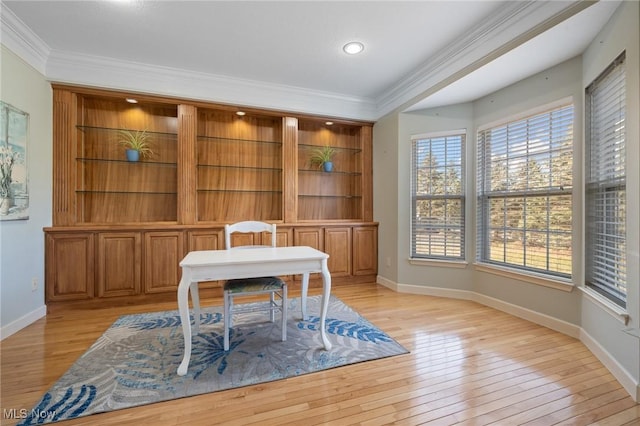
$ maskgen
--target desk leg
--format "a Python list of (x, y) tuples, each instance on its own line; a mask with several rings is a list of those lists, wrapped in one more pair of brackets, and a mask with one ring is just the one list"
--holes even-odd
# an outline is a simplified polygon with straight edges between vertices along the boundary
[[(178, 305), (184, 338), (184, 354), (183, 359), (177, 370), (177, 374), (180, 376), (186, 375), (190, 359), (192, 342), (191, 335), (191, 325), (189, 313), (188, 296), (190, 285), (190, 279), (183, 271), (183, 275), (178, 287)], [(200, 320), (196, 319), (196, 323)]]
[(321, 313), (320, 324), (321, 338), (324, 344), (325, 350), (331, 350), (332, 345), (326, 335), (326, 318), (330, 296), (331, 286), (331, 276), (328, 269), (327, 263), (327, 259), (322, 259), (322, 266), (323, 292)]
[(199, 299), (198, 282), (192, 282), (190, 285), (190, 291), (193, 308), (194, 314), (194, 321), (193, 334), (199, 334), (199, 328), (201, 320), (200, 302)]
[(309, 279), (309, 273), (304, 273), (303, 276), (301, 288), (301, 306), (302, 320), (308, 320), (307, 311), (307, 299)]

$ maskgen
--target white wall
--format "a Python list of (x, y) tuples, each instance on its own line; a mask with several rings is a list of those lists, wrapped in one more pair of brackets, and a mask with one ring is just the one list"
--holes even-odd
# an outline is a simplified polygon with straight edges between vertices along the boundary
[[(51, 225), (52, 207), (52, 92), (49, 84), (43, 76), (2, 45), (0, 55), (0, 99), (29, 114), (28, 166), (29, 220), (0, 221), (0, 335), (3, 339), (46, 314), (46, 308), (44, 304), (44, 237), (43, 228)], [(35, 278), (39, 286), (36, 291), (32, 291), (31, 282)]]

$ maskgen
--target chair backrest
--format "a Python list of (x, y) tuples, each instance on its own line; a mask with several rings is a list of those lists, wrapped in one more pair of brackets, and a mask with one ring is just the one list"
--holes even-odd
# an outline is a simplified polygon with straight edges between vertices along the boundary
[[(236, 232), (245, 233), (252, 233), (271, 232), (271, 247), (276, 247), (276, 224), (270, 224), (259, 221), (243, 221), (225, 225), (225, 245), (226, 249), (232, 249), (231, 240), (231, 234)], [(249, 246), (241, 246), (244, 247), (251, 247)]]

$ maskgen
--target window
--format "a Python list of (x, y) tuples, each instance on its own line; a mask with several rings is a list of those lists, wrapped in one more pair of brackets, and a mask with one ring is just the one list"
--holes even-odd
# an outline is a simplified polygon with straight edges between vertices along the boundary
[(420, 135), (412, 138), (411, 189), (412, 193), (411, 258), (451, 260), (460, 260), (464, 258), (464, 156), (465, 130), (452, 133), (435, 135)]
[(481, 130), (478, 135), (478, 209), (477, 258), (481, 262), (513, 268), (525, 271), (566, 278), (571, 276), (572, 209), (573, 123), (574, 109), (572, 105), (565, 105), (549, 111)]
[(586, 114), (587, 118), (586, 143), (586, 284), (622, 307), (626, 307), (626, 217), (625, 112), (625, 57), (623, 53), (611, 66), (586, 89)]

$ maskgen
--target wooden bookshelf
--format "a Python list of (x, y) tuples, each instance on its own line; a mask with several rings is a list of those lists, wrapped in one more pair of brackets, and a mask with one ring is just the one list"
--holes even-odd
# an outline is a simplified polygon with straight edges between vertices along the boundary
[[(243, 116), (236, 114), (238, 107), (145, 95), (60, 85), (54, 85), (54, 179), (53, 226), (46, 228), (46, 301), (115, 297), (144, 297), (176, 290), (179, 277), (179, 260), (190, 250), (220, 249), (224, 224), (242, 220), (260, 220), (278, 224), (278, 245), (311, 245), (330, 254), (329, 266), (334, 278), (347, 280), (374, 280), (377, 272), (377, 224), (373, 222), (371, 155), (372, 123), (333, 119), (333, 126), (325, 125), (326, 119), (247, 108)], [(118, 139), (120, 130), (144, 130), (149, 134), (153, 155), (138, 162), (128, 162)], [(327, 145), (336, 148), (333, 173), (322, 172), (308, 163), (311, 150)], [(137, 98), (138, 104), (129, 104), (124, 100), (130, 97)]]
[[(76, 180), (76, 222), (88, 224), (116, 224), (126, 222), (152, 222), (175, 221), (177, 216), (177, 161), (176, 157), (177, 141), (177, 107), (170, 105), (141, 104), (135, 105), (124, 102), (120, 99), (79, 96), (76, 130)], [(119, 142), (121, 130), (137, 131), (143, 130), (148, 132), (153, 153), (151, 158), (135, 163), (126, 160), (125, 150)]]
[(283, 200), (282, 119), (278, 117), (263, 117), (255, 114), (240, 116), (231, 111), (220, 111), (204, 109), (198, 113), (197, 151), (197, 189), (198, 221), (230, 222), (252, 218), (263, 221), (281, 221), (283, 217)]

